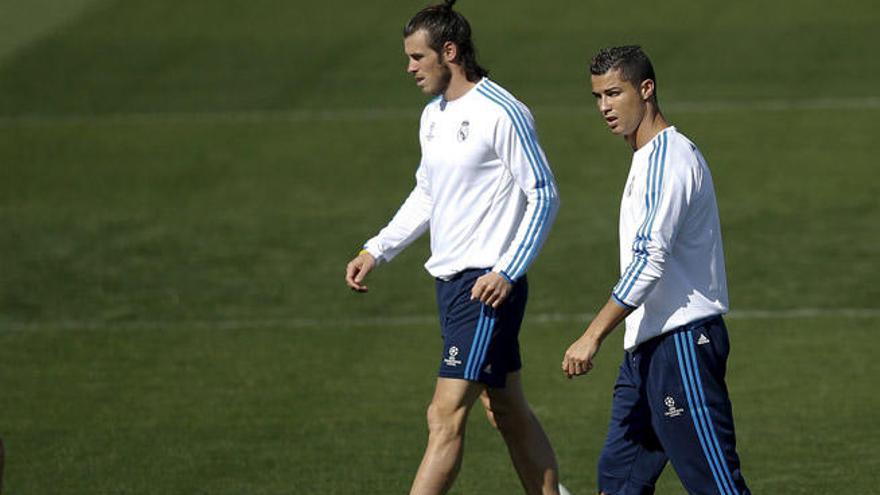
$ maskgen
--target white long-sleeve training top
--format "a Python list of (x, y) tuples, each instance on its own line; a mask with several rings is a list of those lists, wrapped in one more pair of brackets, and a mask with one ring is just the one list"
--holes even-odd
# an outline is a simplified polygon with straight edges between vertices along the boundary
[(712, 177), (705, 160), (695, 145), (673, 127), (668, 127), (634, 153), (621, 204), (619, 225), (621, 277), (611, 294), (618, 303), (636, 309), (626, 318), (625, 349), (631, 350), (644, 341), (701, 318), (726, 313), (729, 305), (719, 216)]
[(490, 79), (484, 78), (464, 95), (450, 102), (438, 97), (429, 102), (422, 113), (419, 133), (422, 156), (416, 175), (416, 186), (386, 227), (365, 243), (364, 248), (380, 263), (389, 261), (429, 228), (431, 235), (431, 255), (425, 264), (427, 271), (435, 277), (446, 279), (468, 268), (491, 268), (513, 281), (522, 276), (533, 262), (552, 226), (559, 204), (555, 180), (537, 138), (533, 118), (527, 107)]

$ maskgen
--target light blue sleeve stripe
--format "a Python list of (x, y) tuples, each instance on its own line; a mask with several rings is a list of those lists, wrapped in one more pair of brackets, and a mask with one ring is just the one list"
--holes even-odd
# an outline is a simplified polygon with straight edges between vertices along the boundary
[(645, 229), (651, 215), (653, 192), (655, 182), (654, 177), (654, 170), (656, 169), (657, 157), (657, 153), (660, 148), (655, 140), (649, 159), (649, 165), (647, 175), (647, 183), (645, 195), (646, 211), (644, 220), (637, 231), (636, 238), (633, 242), (632, 249), (634, 253), (634, 257), (614, 291), (622, 299), (626, 298), (638, 277), (647, 264), (647, 252), (644, 252), (642, 245), (642, 240), (645, 236)]
[[(531, 261), (537, 255), (539, 242), (547, 234), (549, 227), (547, 223), (550, 213), (549, 195), (543, 189), (548, 186), (549, 169), (542, 157), (534, 128), (528, 121), (518, 103), (508, 96), (492, 82), (487, 80), (487, 89), (507, 104), (506, 108), (515, 125), (521, 130), (519, 134), (523, 143), (528, 145), (532, 160), (530, 164), (535, 176), (540, 205), (539, 223), (535, 229), (528, 229), (527, 234), (508, 268), (513, 278), (518, 278)], [(523, 135), (527, 136), (527, 139), (523, 139)]]
[(636, 309), (637, 308), (626, 303), (620, 299), (612, 292), (611, 296), (615, 303), (625, 309), (632, 310)]
[(499, 91), (491, 86), (487, 80), (485, 86), (478, 88), (479, 92), (503, 108), (514, 125), (515, 130), (523, 146), (533, 174), (536, 180), (536, 189), (538, 196), (538, 207), (533, 214), (523, 240), (519, 246), (509, 266), (504, 269), (512, 279), (516, 279), (521, 275), (520, 271), (537, 253), (537, 240), (546, 234), (548, 217), (550, 212), (549, 201), (544, 190), (547, 184), (546, 177), (546, 165), (544, 165), (534, 139), (534, 133), (518, 107)]
[[(649, 254), (647, 250), (648, 243), (651, 239), (650, 233), (659, 208), (660, 198), (662, 194), (663, 181), (665, 168), (667, 143), (667, 137), (666, 133), (661, 133), (658, 147), (659, 153), (653, 156), (653, 161), (649, 167), (650, 199), (646, 216), (641, 228), (641, 233), (632, 249), (647, 261)], [(640, 275), (647, 265), (645, 261), (634, 274), (622, 295), (623, 299), (628, 295)]]
[[(516, 278), (516, 272), (510, 269), (515, 266), (515, 261), (520, 255), (525, 246), (527, 240), (535, 229), (540, 216), (540, 209), (536, 209), (531, 218), (523, 242), (519, 245), (510, 265), (504, 269), (512, 278)], [(507, 113), (513, 124), (516, 132), (522, 142), (527, 143), (525, 139), (515, 117), (510, 108), (496, 97), (488, 93), (482, 87), (478, 89), (480, 93), (503, 108)], [(534, 163), (534, 159), (531, 155), (531, 150), (528, 146), (524, 146), (526, 154), (533, 172), (537, 176)], [(542, 190), (538, 188), (539, 200), (542, 195)]]
[(658, 190), (660, 186), (661, 178), (659, 174), (659, 164), (663, 158), (663, 152), (662, 135), (656, 142), (655, 141), (657, 153), (653, 155), (653, 160), (649, 172), (649, 179), (650, 183), (648, 200), (646, 197), (646, 216), (644, 221), (640, 228), (639, 244), (636, 249), (647, 254), (646, 249), (647, 242), (651, 239), (651, 219), (656, 214), (659, 194)]
[(533, 126), (530, 125), (522, 110), (516, 101), (509, 96), (504, 94), (503, 90), (495, 84), (487, 80), (486, 83), (486, 89), (491, 92), (499, 98), (509, 104), (509, 108), (514, 111), (516, 119), (525, 134), (523, 141), (528, 144), (528, 148), (532, 154), (534, 167), (537, 167), (537, 172), (534, 172), (537, 179), (537, 187), (543, 187), (547, 179), (548, 168), (541, 155), (540, 148), (537, 144), (537, 136)]
[[(659, 166), (655, 172), (657, 176), (655, 191), (655, 197), (653, 200), (654, 207), (651, 216), (649, 225), (647, 226), (646, 233), (647, 239), (650, 239), (650, 234), (659, 209), (658, 205), (662, 194), (663, 183), (665, 168), (667, 144), (667, 136), (665, 133), (661, 135), (661, 150), (659, 156)], [(644, 244), (648, 244), (646, 240)]]
[[(627, 275), (630, 277), (637, 277), (647, 263), (647, 259), (643, 257), (638, 257), (633, 260), (628, 269), (632, 271)], [(616, 286), (614, 293), (622, 300), (626, 298), (632, 286), (632, 284), (635, 278), (631, 278), (629, 284), (618, 284), (621, 285), (627, 285), (623, 292), (618, 288)]]
[[(634, 257), (615, 288), (613, 292), (618, 292), (628, 285), (630, 279), (635, 274), (637, 266), (640, 262), (642, 258)], [(650, 207), (649, 194), (651, 187), (651, 176), (650, 172), (655, 156), (657, 149), (656, 141), (649, 156), (649, 172), (647, 175), (647, 184), (645, 194), (646, 217)], [(635, 253), (639, 242), (644, 224), (647, 220), (643, 220), (643, 222), (638, 229), (631, 248)]]

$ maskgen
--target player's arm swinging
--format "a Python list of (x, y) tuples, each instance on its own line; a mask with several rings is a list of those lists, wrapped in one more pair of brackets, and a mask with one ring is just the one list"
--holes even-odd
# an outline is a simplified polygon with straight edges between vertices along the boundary
[(570, 378), (588, 373), (593, 367), (593, 358), (598, 351), (604, 339), (632, 312), (632, 308), (623, 306), (611, 297), (591, 322), (583, 335), (574, 342), (565, 352), (562, 363), (562, 371)]

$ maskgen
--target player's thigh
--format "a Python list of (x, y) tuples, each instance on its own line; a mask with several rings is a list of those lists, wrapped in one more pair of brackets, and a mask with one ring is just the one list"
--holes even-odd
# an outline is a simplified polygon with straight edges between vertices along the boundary
[(688, 326), (679, 331), (671, 332), (665, 340), (662, 352), (664, 359), (658, 359), (651, 378), (649, 399), (653, 412), (654, 428), (678, 475), (690, 493), (701, 494), (725, 494), (742, 492), (745, 487), (739, 468), (739, 460), (735, 450), (735, 438), (731, 406), (724, 381), (724, 374), (728, 352), (726, 331), (721, 324), (710, 320), (709, 324)]
[(462, 379), (438, 377), (436, 383), (429, 410), (429, 421), (448, 421), (452, 420), (461, 421), (465, 420), (468, 412), (485, 388), (483, 384)]
[(598, 463), (598, 488), (606, 494), (642, 494), (653, 493), (655, 483), (667, 462), (667, 458), (653, 430), (650, 410), (640, 374), (642, 356), (625, 353), (613, 394), (611, 417), (605, 442)]
[(473, 285), (473, 280), (488, 270), (469, 270), (448, 281), (438, 281), (437, 286), (442, 328), (443, 346), (438, 375), (445, 378), (458, 378), (482, 383), (491, 387), (504, 387), (508, 373), (521, 369), (518, 335), (525, 307), (527, 292), (527, 282), (524, 278), (516, 283), (512, 295), (497, 309), (470, 299), (470, 291)]
[(522, 386), (521, 373), (518, 371), (507, 373), (505, 387), (486, 387), (484, 406), (490, 411), (497, 416), (504, 415), (512, 415), (527, 416), (531, 412)]

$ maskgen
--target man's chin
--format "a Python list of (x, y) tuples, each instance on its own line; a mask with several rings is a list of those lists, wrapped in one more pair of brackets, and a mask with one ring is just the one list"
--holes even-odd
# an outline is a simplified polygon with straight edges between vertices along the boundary
[(418, 89), (424, 94), (430, 96), (435, 96), (439, 93), (437, 93), (431, 87), (423, 85), (417, 85)]

